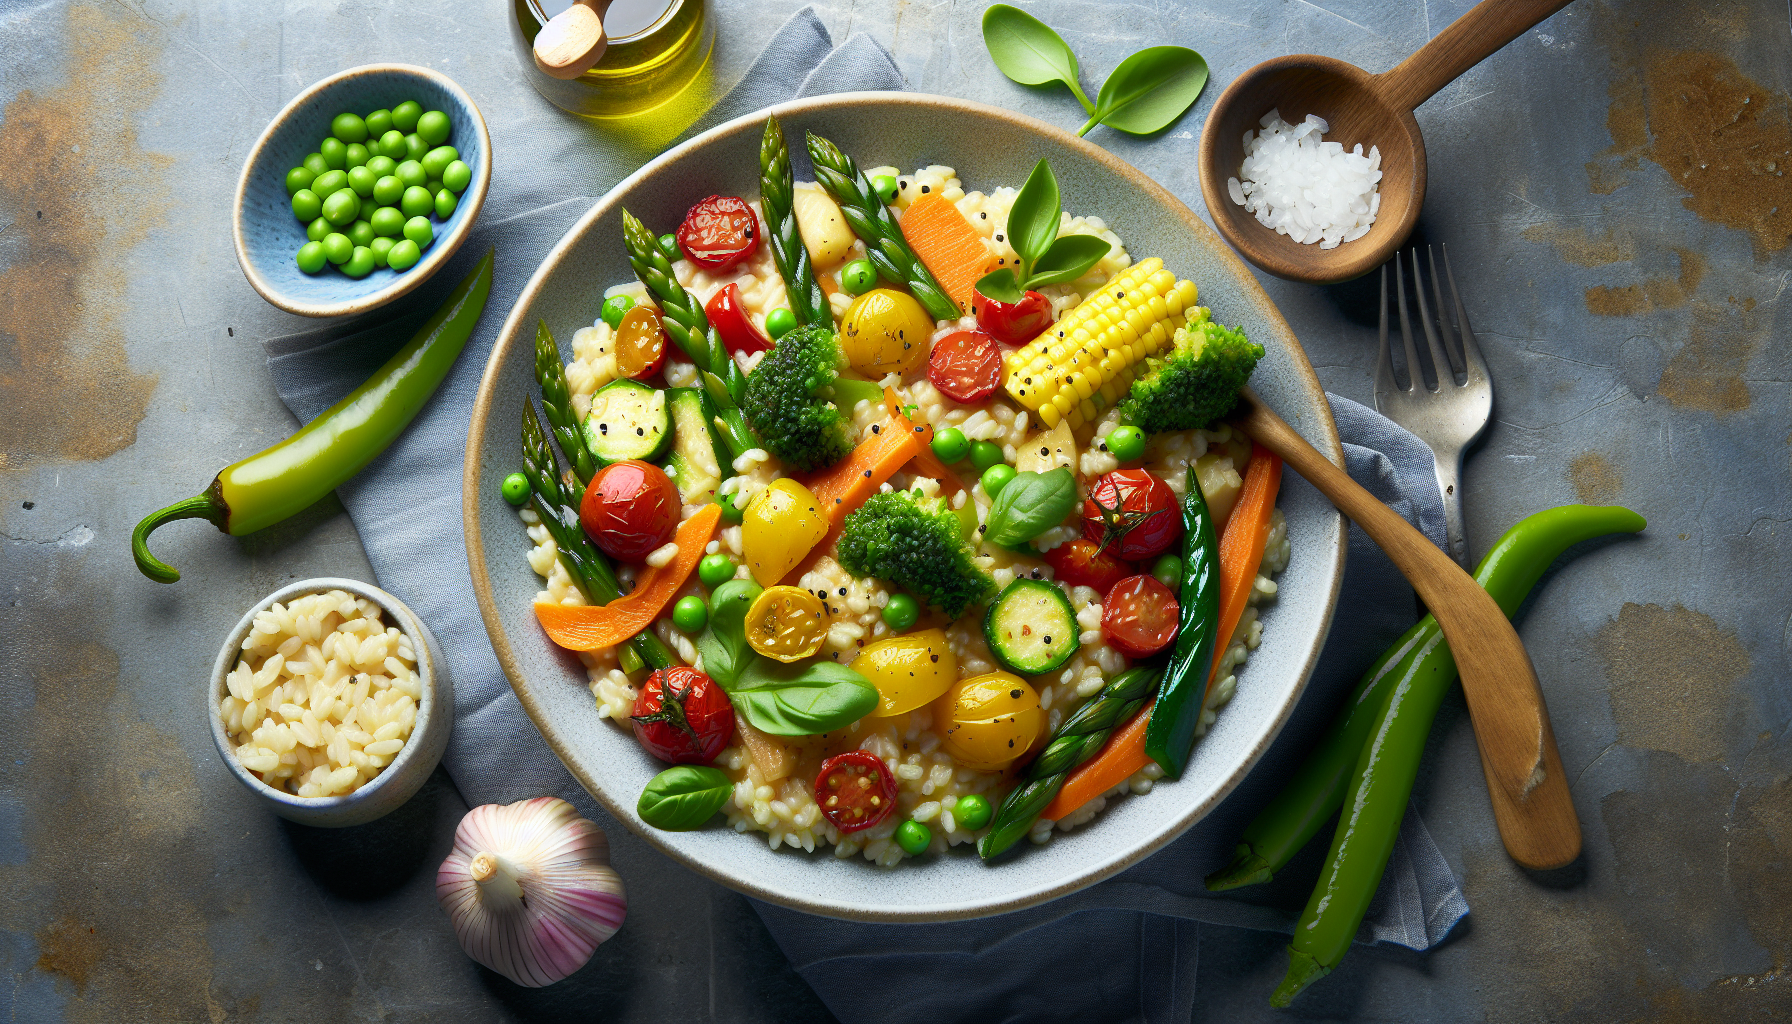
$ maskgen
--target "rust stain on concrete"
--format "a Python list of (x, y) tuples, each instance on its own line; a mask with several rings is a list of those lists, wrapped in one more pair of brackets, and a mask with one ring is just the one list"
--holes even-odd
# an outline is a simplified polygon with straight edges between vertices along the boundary
[(78, 994), (84, 994), (91, 973), (100, 960), (103, 947), (96, 929), (69, 918), (63, 918), (50, 923), (37, 932), (36, 937), (40, 952), (36, 965), (39, 970), (62, 975), (72, 982)]
[(1568, 473), (1582, 504), (1607, 505), (1615, 503), (1622, 487), (1622, 475), (1601, 452), (1585, 452), (1573, 460)]
[(1750, 670), (1751, 660), (1734, 633), (1722, 630), (1708, 615), (1677, 605), (1671, 608), (1625, 603), (1617, 617), (1595, 634), (1593, 647), (1607, 666), (1608, 695), (1618, 730), (1618, 740), (1628, 746), (1672, 753), (1691, 763), (1723, 759), (1744, 715), (1746, 698), (1735, 686)]
[(1688, 249), (1676, 248), (1675, 252), (1679, 262), (1678, 274), (1672, 277), (1651, 277), (1638, 284), (1619, 286), (1593, 286), (1585, 291), (1585, 301), (1589, 312), (1605, 316), (1631, 316), (1684, 305), (1696, 290), (1706, 271), (1706, 263), (1702, 257)]
[(1567, 227), (1551, 223), (1541, 223), (1528, 226), (1521, 235), (1530, 242), (1552, 245), (1563, 260), (1584, 267), (1593, 267), (1637, 259), (1637, 247), (1634, 239), (1628, 232), (1606, 229), (1601, 237), (1595, 237), (1583, 226)]
[(1744, 374), (1749, 360), (1758, 347), (1763, 344), (1770, 329), (1755, 309), (1694, 301), (1688, 339), (1664, 369), (1656, 391), (1677, 407), (1709, 412), (1721, 417), (1748, 409), (1752, 398)]

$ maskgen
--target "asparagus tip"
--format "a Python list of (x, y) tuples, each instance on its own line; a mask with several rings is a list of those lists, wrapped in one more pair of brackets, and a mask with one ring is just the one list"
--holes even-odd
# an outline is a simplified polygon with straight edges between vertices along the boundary
[(1217, 892), (1270, 881), (1273, 876), (1271, 865), (1263, 858), (1255, 853), (1250, 844), (1238, 844), (1234, 858), (1228, 865), (1206, 876), (1205, 887), (1210, 891)]
[(1286, 1008), (1299, 993), (1314, 982), (1330, 973), (1330, 969), (1322, 965), (1311, 955), (1289, 946), (1290, 961), (1287, 973), (1270, 998), (1271, 1007)]

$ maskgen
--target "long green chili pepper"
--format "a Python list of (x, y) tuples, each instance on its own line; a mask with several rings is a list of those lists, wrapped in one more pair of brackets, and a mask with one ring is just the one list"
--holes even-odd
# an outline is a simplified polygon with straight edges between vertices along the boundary
[(1182, 512), (1184, 529), (1182, 578), (1178, 594), (1179, 624), (1175, 647), (1146, 727), (1145, 751), (1172, 779), (1179, 779), (1187, 763), (1204, 709), (1207, 687), (1216, 651), (1215, 635), (1219, 624), (1219, 596), (1218, 543), (1211, 515), (1192, 463), (1188, 473)]
[(131, 539), (132, 553), (140, 572), (155, 582), (175, 583), (181, 574), (153, 556), (147, 546), (148, 535), (169, 521), (204, 518), (229, 535), (242, 536), (275, 524), (307, 508), (354, 475), (395, 440), (425, 404), (456, 361), (484, 307), (492, 281), (493, 251), (489, 250), (425, 325), (365, 382), (284, 441), (220, 471), (205, 492), (152, 513), (135, 526)]
[(570, 391), (556, 341), (544, 321), (538, 320), (536, 343), (536, 377), (541, 390), (541, 404), (554, 438), (571, 465), (572, 472), (582, 489), (587, 484), (600, 466), (586, 444), (570, 400)]
[(833, 325), (831, 310), (826, 296), (814, 277), (811, 256), (801, 237), (793, 210), (794, 188), (789, 152), (776, 116), (767, 119), (760, 151), (762, 208), (770, 232), (769, 239), (774, 260), (784, 281), (791, 310), (799, 325), (818, 325), (832, 329)]
[(935, 320), (958, 320), (963, 314), (956, 301), (946, 294), (907, 243), (897, 222), (856, 163), (833, 143), (812, 133), (807, 133), (807, 148), (819, 183), (839, 203), (850, 226), (867, 247), (867, 257), (885, 280), (906, 287)]
[[(1393, 665), (1372, 670), (1361, 693), (1334, 731), (1349, 732), (1361, 706), (1375, 704), (1376, 712), (1365, 728), (1348, 779), (1329, 808), (1318, 808), (1324, 780), (1335, 774), (1336, 762), (1317, 763), (1324, 757), (1336, 758), (1337, 744), (1327, 742), (1304, 767), (1292, 791), (1296, 799), (1274, 805), (1287, 819), (1253, 822), (1254, 833), (1277, 843), (1255, 854), (1276, 855), (1314, 819), (1322, 823), (1337, 806), (1344, 806), (1322, 875), (1289, 944), (1290, 967), (1271, 999), (1272, 1006), (1285, 1007), (1300, 991), (1332, 970), (1346, 953), (1376, 890), (1397, 837), (1435, 713), (1457, 676), (1455, 661), (1433, 618), (1428, 616), (1394, 648), (1401, 653)], [(1512, 527), (1482, 561), (1475, 577), (1509, 616), (1513, 614), (1552, 562), (1572, 544), (1613, 533), (1642, 531), (1646, 524), (1640, 515), (1622, 507), (1574, 505), (1548, 510), (1529, 517)]]
[(1116, 726), (1129, 720), (1149, 697), (1160, 673), (1156, 667), (1133, 667), (1110, 679), (1101, 691), (1061, 725), (1047, 747), (1032, 762), (994, 816), (990, 828), (978, 842), (978, 852), (986, 862), (1000, 856), (1022, 838), (1060, 790), (1069, 772), (1099, 752)]

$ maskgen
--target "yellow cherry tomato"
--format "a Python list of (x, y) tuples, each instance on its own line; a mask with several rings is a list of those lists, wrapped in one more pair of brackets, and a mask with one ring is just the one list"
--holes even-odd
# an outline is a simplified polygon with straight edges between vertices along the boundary
[(849, 308), (842, 322), (840, 340), (851, 367), (873, 378), (893, 371), (905, 374), (920, 367), (929, 357), (934, 323), (917, 301), (906, 293), (887, 288), (877, 288), (859, 296)]
[(1045, 715), (1039, 705), (1038, 693), (1022, 677), (1001, 671), (966, 678), (952, 685), (934, 704), (935, 726), (947, 751), (963, 765), (979, 770), (998, 771), (1023, 755), (1036, 743)]
[(742, 527), (742, 549), (751, 574), (761, 586), (772, 587), (808, 555), (827, 533), (828, 523), (819, 511), (819, 502), (807, 487), (790, 478), (780, 478), (756, 495), (744, 512)]
[(762, 592), (749, 607), (745, 621), (745, 631), (750, 646), (761, 655), (784, 662), (792, 662), (814, 655), (828, 635), (828, 623), (824, 604), (814, 593), (792, 586), (774, 586)]
[(880, 704), (872, 717), (885, 717), (910, 711), (935, 700), (958, 679), (958, 664), (943, 630), (935, 628), (888, 638), (866, 645), (850, 666), (875, 686), (879, 692)]

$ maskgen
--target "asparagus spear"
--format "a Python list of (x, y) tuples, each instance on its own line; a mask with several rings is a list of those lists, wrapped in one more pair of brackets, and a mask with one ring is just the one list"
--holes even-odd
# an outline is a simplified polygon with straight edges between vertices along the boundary
[(1134, 667), (1112, 678), (1099, 693), (1061, 725), (1049, 744), (1029, 766), (1016, 787), (1003, 802), (988, 831), (978, 842), (979, 856), (988, 861), (999, 856), (1026, 834), (1041, 811), (1053, 800), (1070, 770), (1097, 754), (1117, 725), (1128, 720), (1150, 697), (1161, 671), (1155, 667)]
[(598, 467), (598, 462), (586, 445), (571, 403), (568, 385), (556, 342), (544, 321), (539, 320), (536, 344), (536, 376), (541, 389), (541, 404), (554, 438), (571, 465), (572, 473), (581, 489), (588, 484)]
[(886, 280), (906, 287), (935, 320), (956, 320), (963, 316), (957, 302), (947, 295), (908, 245), (895, 219), (855, 162), (831, 142), (812, 133), (807, 133), (807, 146), (818, 180), (839, 204), (852, 229), (867, 246), (867, 257)]
[(770, 233), (769, 241), (775, 262), (784, 281), (791, 309), (799, 325), (818, 325), (832, 329), (833, 323), (829, 303), (813, 274), (810, 255), (801, 237), (793, 210), (793, 180), (788, 149), (776, 116), (767, 119), (760, 152), (762, 208)]

